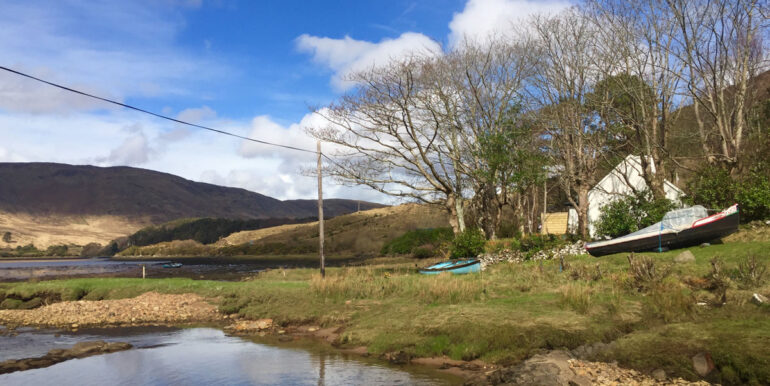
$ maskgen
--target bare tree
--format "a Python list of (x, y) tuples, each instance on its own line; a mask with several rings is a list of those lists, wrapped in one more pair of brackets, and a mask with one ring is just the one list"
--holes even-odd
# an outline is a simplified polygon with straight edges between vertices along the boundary
[(618, 147), (624, 151), (639, 155), (642, 168), (642, 176), (656, 199), (665, 198), (664, 183), (669, 156), (667, 138), (681, 104), (680, 91), (683, 77), (684, 65), (674, 54), (679, 47), (679, 30), (677, 24), (665, 2), (658, 0), (621, 1), (617, 0), (592, 0), (585, 5), (585, 15), (593, 21), (602, 33), (602, 38), (597, 40), (605, 54), (615, 56), (614, 64), (605, 75), (604, 99), (611, 104), (607, 108), (625, 128), (625, 146)]
[(353, 74), (349, 79), (358, 85), (355, 91), (343, 97), (328, 108), (318, 111), (329, 123), (325, 127), (308, 129), (309, 133), (322, 141), (334, 144), (337, 149), (332, 162), (325, 170), (343, 183), (361, 184), (391, 196), (442, 206), (450, 215), (450, 222), (456, 232), (464, 230), (464, 181), (459, 164), (463, 152), (462, 145), (453, 131), (455, 124), (447, 120), (457, 107), (434, 95), (434, 74), (439, 58), (415, 57)]
[[(437, 95), (448, 104), (456, 105), (456, 109), (444, 109), (453, 112), (454, 116), (445, 117), (446, 121), (456, 122), (451, 132), (456, 134), (464, 150), (457, 162), (471, 189), (470, 202), (478, 225), (488, 238), (496, 238), (496, 233), (501, 223), (504, 207), (513, 205), (518, 213), (522, 210), (521, 205), (514, 205), (513, 197), (535, 182), (531, 169), (542, 170), (542, 165), (531, 165), (538, 159), (530, 156), (534, 125), (525, 124), (523, 117), (522, 95), (525, 82), (532, 75), (534, 59), (530, 54), (531, 44), (526, 38), (513, 41), (499, 37), (494, 37), (480, 44), (466, 42), (444, 57), (443, 62), (449, 67), (435, 75)], [(444, 79), (449, 79), (452, 83), (442, 84)]]
[(752, 108), (754, 89), (751, 85), (752, 80), (765, 65), (763, 47), (767, 37), (768, 18), (764, 13), (768, 5), (762, 0), (666, 0), (679, 29), (680, 49), (677, 54), (688, 70), (687, 96), (692, 101), (704, 155), (710, 164), (720, 164), (733, 173), (737, 170), (747, 129), (747, 115)]
[[(466, 223), (466, 207), (473, 206), (478, 224), (489, 238), (493, 238), (501, 220), (502, 207), (510, 202), (508, 190), (513, 184), (511, 178), (516, 170), (501, 165), (489, 159), (481, 147), (487, 143), (483, 139), (503, 133), (512, 133), (516, 116), (511, 114), (520, 106), (522, 89), (532, 70), (532, 59), (525, 42), (509, 42), (499, 37), (480, 43), (465, 42), (441, 56), (416, 57), (354, 74), (350, 80), (359, 85), (356, 91), (341, 98), (337, 103), (320, 112), (329, 123), (326, 127), (311, 129), (310, 133), (321, 140), (335, 144), (338, 150), (329, 172), (343, 182), (366, 185), (388, 195), (440, 205), (449, 212), (455, 232), (463, 231)], [(531, 133), (523, 133), (522, 143), (529, 143)], [(500, 154), (514, 149), (498, 149)], [(508, 145), (515, 145), (518, 141), (508, 141)]]
[(603, 74), (607, 73), (612, 60), (599, 51), (596, 43), (600, 36), (596, 27), (574, 8), (553, 17), (538, 17), (533, 20), (532, 28), (537, 40), (537, 49), (531, 53), (539, 59), (530, 90), (536, 107), (538, 120), (552, 143), (551, 151), (552, 163), (557, 166), (559, 182), (569, 201), (578, 210), (578, 232), (585, 238), (588, 234), (588, 192), (595, 184), (603, 153), (607, 151), (608, 131), (604, 129), (594, 110), (587, 102), (587, 97)]

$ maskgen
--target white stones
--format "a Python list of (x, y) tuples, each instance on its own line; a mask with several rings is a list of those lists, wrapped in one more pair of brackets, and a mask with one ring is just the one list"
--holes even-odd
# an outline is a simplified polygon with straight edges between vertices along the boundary
[[(567, 245), (549, 250), (542, 250), (537, 252), (528, 259), (533, 261), (559, 259), (562, 257), (581, 255), (586, 254), (584, 241), (577, 241), (576, 243)], [(519, 251), (505, 249), (499, 252), (482, 254), (477, 257), (481, 262), (482, 269), (485, 269), (487, 266), (502, 262), (516, 263), (520, 263), (527, 260), (526, 255)]]

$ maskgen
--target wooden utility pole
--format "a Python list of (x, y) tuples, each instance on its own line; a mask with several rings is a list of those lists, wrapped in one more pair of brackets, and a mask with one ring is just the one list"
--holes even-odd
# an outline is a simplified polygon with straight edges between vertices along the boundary
[(322, 183), (322, 164), (321, 141), (317, 140), (317, 163), (318, 185), (318, 210), (319, 232), (319, 242), (320, 264), (320, 271), (323, 279), (325, 276), (324, 241), (324, 223), (323, 206)]

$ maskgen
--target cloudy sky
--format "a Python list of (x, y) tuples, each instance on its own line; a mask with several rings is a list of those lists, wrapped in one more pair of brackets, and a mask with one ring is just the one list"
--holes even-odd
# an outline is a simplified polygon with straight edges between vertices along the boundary
[[(530, 13), (557, 11), (569, 5), (563, 0), (308, 1), (304, 0), (265, 1), (233, 0), (50, 0), (0, 0), (0, 65), (166, 115), (250, 137), (314, 150), (315, 142), (304, 134), (305, 127), (321, 124), (310, 108), (328, 104), (352, 88), (344, 79), (347, 73), (417, 51), (446, 52), (458, 41), (505, 30)], [(302, 175), (302, 169), (313, 166), (313, 155), (244, 142), (234, 138), (182, 126), (62, 91), (0, 70), (0, 162), (56, 162), (105, 166), (126, 165), (172, 173), (192, 180), (244, 188), (281, 199), (314, 198), (317, 190), (313, 179)], [(385, 198), (364, 188), (338, 186), (328, 181), (324, 196), (386, 202)]]

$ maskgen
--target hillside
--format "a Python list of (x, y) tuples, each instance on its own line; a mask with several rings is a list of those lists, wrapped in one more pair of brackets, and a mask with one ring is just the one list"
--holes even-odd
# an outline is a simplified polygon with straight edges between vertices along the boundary
[[(145, 226), (182, 218), (210, 217), (236, 219), (298, 218), (317, 217), (317, 210), (314, 200), (279, 200), (247, 190), (191, 181), (174, 175), (139, 168), (80, 166), (50, 163), (0, 163), (0, 233), (11, 231), (15, 241), (8, 246), (13, 247), (31, 242), (41, 247), (57, 243), (107, 242), (115, 237), (128, 235)], [(354, 200), (328, 199), (324, 203), (324, 213), (327, 218), (353, 212), (359, 208), (359, 202)], [(360, 209), (365, 210), (384, 206), (376, 203), (360, 202)]]
[[(448, 218), (445, 212), (437, 208), (415, 204), (405, 204), (399, 206), (380, 208), (343, 215), (329, 220), (325, 223), (326, 251), (332, 254), (358, 256), (370, 256), (377, 255), (385, 242), (402, 235), (405, 231), (423, 228), (448, 227)], [(316, 252), (318, 244), (318, 222), (301, 224), (291, 224), (249, 231), (237, 232), (213, 244), (203, 245), (191, 242), (163, 243), (142, 247), (135, 247), (120, 253), (125, 256), (140, 255), (176, 256), (185, 255), (199, 255), (204, 256), (217, 255), (296, 254)]]

